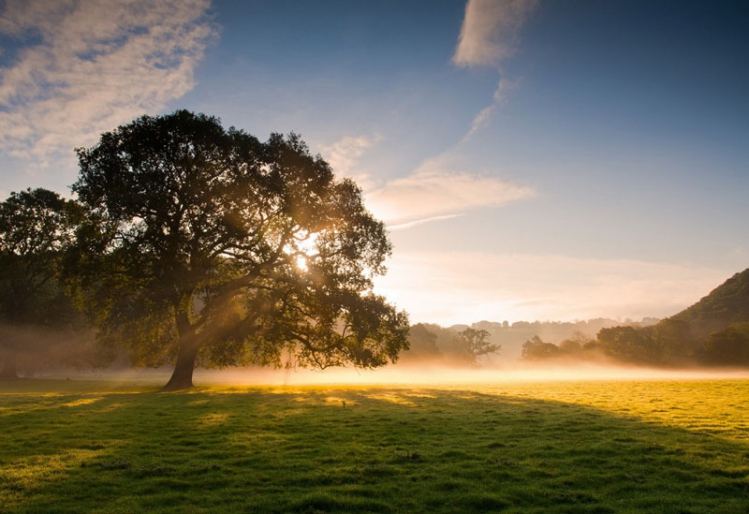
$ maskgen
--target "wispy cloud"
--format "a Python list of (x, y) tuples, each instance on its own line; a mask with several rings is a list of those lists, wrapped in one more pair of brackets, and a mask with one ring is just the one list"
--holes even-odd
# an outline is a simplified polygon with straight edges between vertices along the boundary
[(466, 141), (477, 132), (488, 125), (493, 115), (499, 106), (506, 100), (507, 96), (512, 89), (516, 87), (517, 81), (512, 81), (505, 78), (501, 78), (493, 95), (491, 103), (480, 111), (474, 118), (468, 131), (464, 136), (462, 141)]
[(370, 173), (362, 168), (361, 164), (361, 160), (365, 153), (372, 148), (382, 139), (376, 135), (359, 135), (357, 136), (345, 136), (329, 145), (323, 146), (322, 150), (322, 154), (338, 176), (346, 177), (354, 179), (362, 187), (366, 187), (371, 185), (371, 180)]
[(397, 252), (388, 263), (389, 273), (378, 279), (377, 290), (410, 312), (413, 320), (443, 323), (467, 323), (482, 320), (533, 320), (537, 319), (568, 320), (605, 317), (638, 319), (647, 316), (663, 317), (671, 315), (698, 300), (730, 275), (730, 271), (671, 263), (653, 262), (634, 260), (581, 258), (561, 255), (495, 254), (479, 252)]
[(518, 200), (529, 198), (536, 194), (532, 188), (507, 181), (492, 176), (458, 171), (452, 172), (426, 165), (410, 175), (389, 182), (367, 194), (368, 204), (374, 213), (395, 228), (409, 228), (421, 223), (454, 217), (479, 207), (496, 207)]
[[(488, 66), (500, 69), (502, 62), (514, 54), (520, 29), (537, 5), (537, 0), (469, 0), (467, 4), (465, 14), (453, 60), (454, 65), (465, 67)], [(491, 102), (475, 116), (469, 129), (462, 140), (467, 140), (489, 123), (496, 110), (506, 97), (509, 90), (515, 87), (516, 81), (501, 77)]]
[(344, 137), (322, 148), (322, 154), (338, 176), (353, 178), (363, 188), (368, 208), (379, 218), (386, 222), (390, 230), (404, 230), (426, 223), (453, 218), (475, 209), (483, 207), (497, 207), (507, 203), (536, 196), (533, 188), (497, 178), (488, 172), (484, 174), (457, 170), (445, 162), (444, 155), (429, 159), (409, 174), (392, 180), (378, 181), (362, 164), (362, 158), (381, 141), (381, 137), (360, 135)]
[(209, 17), (210, 0), (72, 0), (53, 2), (42, 0), (7, 0), (0, 15), (0, 32), (17, 39), (23, 45), (10, 65), (0, 70), (0, 150), (42, 166), (71, 159), (74, 147), (93, 143), (98, 134), (146, 112), (157, 112), (173, 100), (182, 96), (194, 86), (194, 72), (209, 42), (216, 37), (217, 29)]
[(498, 67), (503, 60), (509, 57), (514, 53), (517, 34), (519, 30), (537, 4), (537, 0), (469, 0), (467, 4), (457, 47), (452, 61), (459, 66), (489, 66)]
[[(530, 187), (499, 178), (494, 170), (484, 174), (444, 165), (450, 150), (428, 160), (420, 167), (407, 176), (393, 180), (367, 191), (368, 203), (373, 212), (387, 222), (391, 230), (407, 229), (424, 223), (455, 217), (474, 209), (485, 207), (494, 207), (535, 196), (536, 192)], [(501, 62), (514, 53), (517, 35), (519, 30), (536, 5), (536, 0), (468, 0), (456, 50), (452, 60), (454, 64), (462, 67), (485, 66), (500, 68)], [(516, 86), (516, 81), (502, 77), (493, 95), (491, 103), (478, 113), (458, 145), (464, 143), (489, 123), (492, 116), (512, 88)]]
[(447, 214), (445, 215), (441, 215), (433, 216), (425, 218), (420, 218), (413, 221), (409, 221), (400, 223), (390, 224), (387, 226), (389, 230), (394, 231), (403, 230), (427, 223), (455, 218), (461, 216), (461, 214)]

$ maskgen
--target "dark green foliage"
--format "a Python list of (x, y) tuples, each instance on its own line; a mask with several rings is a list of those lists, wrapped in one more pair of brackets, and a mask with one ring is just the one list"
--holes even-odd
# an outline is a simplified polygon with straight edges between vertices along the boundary
[(0, 302), (0, 321), (14, 325), (37, 325), (48, 326), (75, 321), (76, 314), (60, 282), (61, 265), (64, 253), (71, 245), (74, 239), (74, 232), (82, 213), (75, 202), (64, 199), (54, 192), (42, 189), (29, 190), (12, 194), (0, 204)]
[(693, 364), (698, 360), (702, 342), (694, 336), (690, 324), (682, 320), (674, 318), (666, 318), (654, 326), (643, 329), (644, 333), (651, 339), (655, 354), (655, 363), (669, 365), (684, 365)]
[(81, 208), (73, 201), (64, 199), (54, 192), (42, 189), (30, 189), (9, 195), (0, 205), (0, 358), (6, 377), (15, 375), (18, 368), (31, 372), (49, 365), (68, 363), (78, 358), (80, 348), (74, 349), (76, 339), (81, 337), (82, 318), (62, 280), (62, 263), (66, 252), (74, 241), (75, 230), (82, 217)]
[(312, 155), (300, 137), (274, 134), (264, 143), (237, 128), (224, 129), (216, 118), (180, 110), (167, 116), (143, 117), (102, 136), (96, 147), (78, 150), (81, 176), (73, 187), (87, 213), (73, 267), (102, 340), (127, 344), (136, 364), (157, 365), (177, 360), (171, 388), (189, 387), (196, 358), (203, 366), (254, 363), (279, 365), (283, 362), (321, 367), (350, 363), (361, 367), (378, 366), (395, 359), (406, 343), (407, 318), (372, 292), (372, 277), (385, 271), (383, 263), (391, 248), (383, 225), (365, 209), (359, 188), (349, 180), (336, 181), (327, 162)]
[(607, 355), (612, 358), (620, 361), (633, 363), (653, 363), (658, 361), (658, 353), (648, 332), (642, 329), (627, 326), (623, 327), (614, 327), (601, 330), (598, 335), (598, 340)]
[(726, 366), (749, 366), (749, 323), (736, 323), (721, 331), (711, 334), (705, 343), (703, 359), (708, 363)]

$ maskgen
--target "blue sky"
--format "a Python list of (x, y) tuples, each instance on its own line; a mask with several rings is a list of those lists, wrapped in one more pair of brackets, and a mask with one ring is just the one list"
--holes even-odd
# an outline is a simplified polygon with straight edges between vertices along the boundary
[(749, 165), (749, 8), (744, 2), (452, 1), (223, 2), (162, 0), (124, 5), (108, 2), (0, 2), (0, 193), (32, 185), (65, 191), (76, 175), (71, 148), (92, 143), (97, 134), (144, 113), (160, 113), (183, 107), (216, 115), (263, 138), (273, 131), (301, 133), (312, 149), (327, 157), (341, 175), (351, 176), (363, 186), (370, 208), (389, 224), (395, 248), (388, 273), (376, 288), (412, 313), (413, 321), (462, 322), (494, 320), (667, 316), (699, 298), (724, 279), (749, 265)]

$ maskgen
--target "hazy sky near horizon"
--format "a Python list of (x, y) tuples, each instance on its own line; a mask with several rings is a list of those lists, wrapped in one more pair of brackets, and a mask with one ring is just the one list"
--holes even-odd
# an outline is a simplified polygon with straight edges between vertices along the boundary
[(735, 272), (749, 267), (749, 4), (737, 1), (699, 2), (491, 0), (421, 1), (226, 1), (192, 0), (66, 1), (0, 0), (0, 195), (29, 186), (43, 186), (65, 193), (77, 174), (72, 148), (93, 144), (98, 134), (144, 113), (156, 114), (182, 108), (210, 113), (263, 139), (271, 132), (297, 132), (341, 174), (352, 177), (363, 187), (369, 207), (389, 224), (395, 251), (377, 289), (411, 313), (412, 320), (446, 323), (498, 320), (666, 316), (693, 302)]

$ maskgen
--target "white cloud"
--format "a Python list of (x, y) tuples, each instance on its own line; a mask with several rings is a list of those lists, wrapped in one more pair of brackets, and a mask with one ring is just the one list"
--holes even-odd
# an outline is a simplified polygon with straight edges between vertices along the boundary
[(443, 155), (428, 160), (414, 171), (406, 176), (378, 183), (371, 174), (363, 168), (361, 161), (363, 156), (380, 142), (380, 136), (346, 136), (323, 148), (322, 154), (337, 175), (353, 178), (363, 189), (367, 206), (379, 218), (386, 222), (390, 230), (403, 230), (422, 224), (456, 217), (476, 208), (500, 206), (510, 202), (533, 197), (536, 192), (531, 188), (500, 179), (489, 174), (479, 174), (466, 171), (454, 171), (455, 167), (446, 163)]
[(502, 60), (506, 59), (514, 53), (516, 39), (518, 31), (537, 4), (536, 0), (469, 0), (467, 4), (457, 47), (452, 61), (459, 66), (499, 66)]
[(535, 193), (532, 188), (520, 185), (491, 176), (462, 172), (452, 172), (426, 165), (408, 176), (390, 181), (378, 189), (371, 191), (367, 194), (368, 205), (374, 214), (397, 228), (408, 228), (419, 223), (452, 217), (480, 207), (496, 207), (514, 201), (532, 197)]
[(388, 266), (388, 274), (378, 278), (376, 290), (410, 312), (413, 322), (428, 321), (446, 324), (475, 322), (481, 320), (564, 320), (585, 319), (602, 316), (623, 319), (628, 318), (637, 319), (647, 316), (664, 317), (675, 313), (696, 301), (731, 275), (730, 271), (668, 263), (582, 258), (554, 255), (506, 255), (475, 252), (400, 253), (396, 251)]
[(369, 173), (361, 168), (361, 159), (365, 153), (379, 142), (381, 138), (378, 136), (358, 135), (360, 136), (345, 136), (331, 144), (323, 147), (321, 152), (326, 161), (330, 164), (336, 175), (354, 179), (360, 186), (365, 188), (371, 184), (371, 179)]
[(93, 143), (99, 134), (144, 113), (152, 113), (163, 109), (167, 103), (182, 96), (194, 86), (194, 73), (207, 45), (216, 35), (217, 29), (208, 15), (211, 0), (71, 0), (54, 2), (21, 0), (8, 0), (0, 14), (0, 31), (20, 40), (35, 42), (21, 49), (12, 64), (0, 70), (0, 149), (15, 157), (26, 158), (42, 167), (72, 158), (72, 148)]

